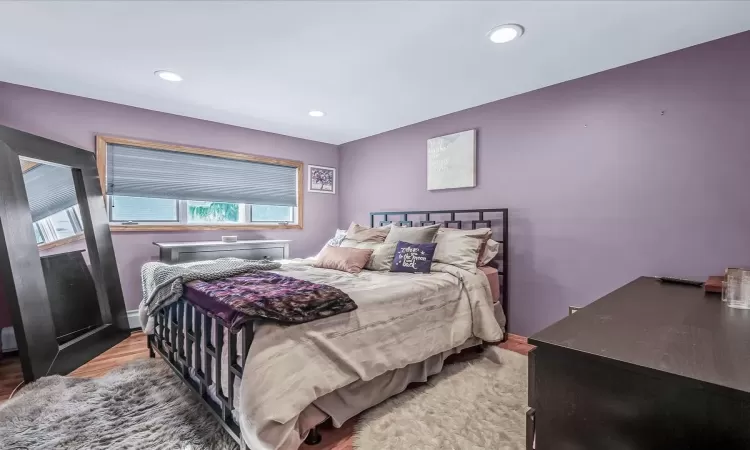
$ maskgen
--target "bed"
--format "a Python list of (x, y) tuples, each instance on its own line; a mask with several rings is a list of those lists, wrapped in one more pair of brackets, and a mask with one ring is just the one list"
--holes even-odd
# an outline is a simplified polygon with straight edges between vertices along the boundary
[[(501, 237), (501, 249), (487, 270), (473, 274), (446, 264), (436, 264), (430, 275), (364, 271), (357, 275), (314, 267), (309, 260), (295, 260), (283, 263), (278, 273), (295, 278), (334, 286), (349, 294), (359, 307), (355, 311), (299, 325), (289, 326), (256, 322), (246, 323), (238, 333), (229, 333), (224, 323), (204, 313), (199, 302), (191, 301), (189, 288), (181, 300), (157, 311), (155, 333), (149, 336), (148, 345), (152, 356), (159, 354), (202, 401), (242, 449), (295, 448), (303, 441), (313, 445), (321, 439), (316, 426), (329, 419), (338, 427), (347, 419), (405, 389), (410, 382), (422, 381), (440, 371), (447, 357), (464, 349), (504, 339), (508, 298), (508, 209), (380, 212), (370, 214), (370, 225), (422, 226), (438, 223), (454, 228), (492, 228), (494, 238)], [(495, 304), (488, 277), (498, 276), (499, 301)]]

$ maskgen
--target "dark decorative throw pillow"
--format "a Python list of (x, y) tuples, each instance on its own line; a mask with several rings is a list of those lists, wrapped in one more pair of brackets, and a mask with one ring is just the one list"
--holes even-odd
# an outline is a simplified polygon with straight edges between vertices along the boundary
[(435, 249), (437, 244), (433, 243), (416, 244), (400, 241), (397, 244), (391, 268), (391, 272), (426, 273), (430, 273), (430, 269)]

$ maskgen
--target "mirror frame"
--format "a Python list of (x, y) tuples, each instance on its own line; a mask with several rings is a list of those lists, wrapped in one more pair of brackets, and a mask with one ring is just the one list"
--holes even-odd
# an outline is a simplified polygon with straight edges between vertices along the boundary
[[(0, 125), (0, 288), (10, 311), (16, 337), (24, 378), (28, 382), (47, 375), (68, 373), (129, 336), (130, 332), (111, 236), (94, 153), (35, 135)], [(58, 344), (38, 249), (33, 230), (32, 220), (19, 157), (24, 157), (70, 167), (74, 181), (94, 283), (103, 324), (77, 338), (62, 345)]]

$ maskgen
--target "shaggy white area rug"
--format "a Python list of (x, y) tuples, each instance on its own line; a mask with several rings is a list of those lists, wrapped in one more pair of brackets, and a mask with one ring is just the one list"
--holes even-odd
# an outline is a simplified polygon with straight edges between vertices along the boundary
[(239, 448), (161, 359), (137, 361), (114, 370), (102, 378), (88, 379), (53, 376), (43, 378), (23, 388), (9, 401), (0, 406), (0, 449), (196, 449), (226, 450)]
[(475, 361), (447, 365), (441, 373), (429, 379), (426, 384), (406, 391), (365, 412), (355, 426), (354, 448), (361, 450), (410, 450), (525, 449), (525, 413), (527, 409), (527, 356), (490, 346), (481, 358)]

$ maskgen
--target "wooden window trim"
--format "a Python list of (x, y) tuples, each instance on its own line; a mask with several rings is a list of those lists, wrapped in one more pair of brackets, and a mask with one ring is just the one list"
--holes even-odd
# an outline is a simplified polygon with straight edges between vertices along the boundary
[(34, 161), (26, 160), (22, 160), (21, 163), (22, 167), (22, 171), (24, 174), (33, 168), (41, 164), (39, 163)]
[(226, 230), (241, 231), (252, 230), (303, 229), (304, 205), (304, 181), (303, 173), (304, 163), (300, 161), (262, 156), (174, 144), (102, 135), (96, 135), (96, 160), (102, 193), (106, 203), (106, 174), (107, 146), (111, 144), (145, 148), (211, 156), (223, 158), (293, 167), (297, 170), (297, 224), (271, 224), (267, 225), (249, 224), (212, 224), (208, 225), (166, 224), (162, 225), (144, 224), (130, 225), (110, 224), (110, 231), (115, 232), (158, 232), (181, 231), (203, 231)]
[(46, 243), (38, 244), (39, 251), (52, 249), (58, 247), (78, 241), (84, 239), (84, 233), (78, 233), (71, 236)]

